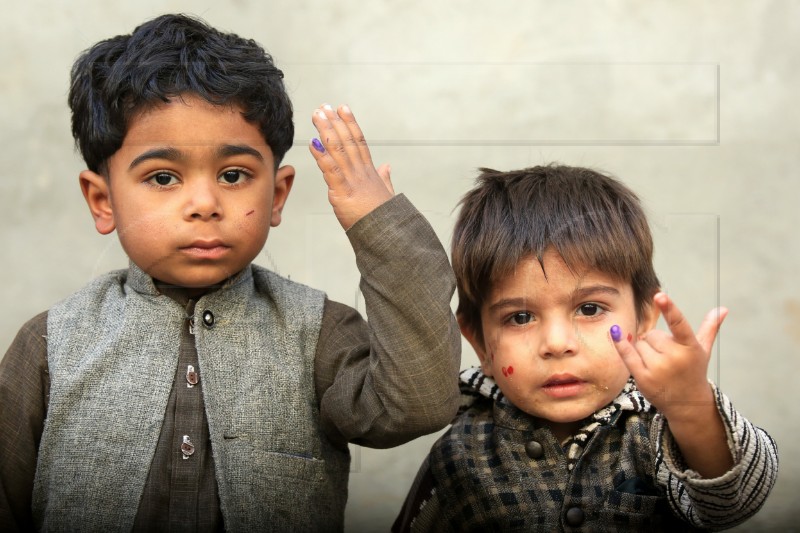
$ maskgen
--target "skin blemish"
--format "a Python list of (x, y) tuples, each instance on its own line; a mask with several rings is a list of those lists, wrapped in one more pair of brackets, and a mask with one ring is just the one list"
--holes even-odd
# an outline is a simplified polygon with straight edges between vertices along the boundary
[(633, 338), (632, 334), (630, 333), (628, 333), (627, 337), (627, 341), (630, 342)]
[(502, 372), (505, 377), (508, 377), (512, 375), (514, 371), (513, 366), (509, 366), (508, 368), (504, 367), (502, 367)]
[(253, 214), (255, 211), (256, 210), (252, 210), (248, 212), (248, 214), (247, 212), (245, 216), (249, 216)]

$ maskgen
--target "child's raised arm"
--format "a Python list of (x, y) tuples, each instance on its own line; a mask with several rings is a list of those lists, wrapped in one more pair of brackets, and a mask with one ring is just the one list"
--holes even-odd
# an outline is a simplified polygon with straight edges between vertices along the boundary
[(726, 432), (715, 402), (713, 391), (707, 379), (707, 370), (711, 352), (718, 330), (727, 314), (727, 308), (716, 308), (708, 313), (695, 335), (688, 321), (667, 294), (658, 292), (652, 300), (662, 314), (672, 334), (655, 329), (634, 340), (621, 339), (615, 344), (619, 353), (635, 380), (640, 391), (664, 416), (688, 466), (706, 478), (715, 478), (727, 472), (734, 464), (728, 447)]
[(459, 406), (458, 374), (460, 359), (460, 332), (449, 305), (456, 283), (446, 253), (430, 224), (403, 194), (395, 196), (389, 177), (388, 164), (375, 169), (364, 136), (350, 109), (343, 105), (336, 110), (326, 105), (314, 111), (312, 119), (320, 138), (312, 140), (309, 147), (327, 183), (329, 201), (353, 248), (361, 278), (359, 285), (368, 317), (367, 323), (355, 309), (330, 301), (326, 305), (327, 316), (336, 320), (319, 339), (315, 364), (316, 381), (322, 427), (332, 440), (382, 448), (398, 445), (420, 435), (439, 430), (451, 421)]

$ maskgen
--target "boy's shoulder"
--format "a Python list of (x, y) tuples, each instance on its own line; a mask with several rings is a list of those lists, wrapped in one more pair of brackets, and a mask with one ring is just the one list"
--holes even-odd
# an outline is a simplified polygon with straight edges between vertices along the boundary
[(302, 302), (311, 299), (315, 301), (326, 298), (325, 292), (310, 286), (293, 280), (269, 269), (253, 263), (250, 267), (256, 290), (260, 292), (266, 292), (285, 301), (298, 301)]
[(89, 302), (103, 297), (111, 291), (121, 293), (128, 277), (128, 269), (121, 269), (107, 272), (94, 278), (80, 288), (56, 303), (51, 307), (48, 314), (58, 309), (69, 309), (90, 311), (97, 310), (97, 306), (94, 306)]

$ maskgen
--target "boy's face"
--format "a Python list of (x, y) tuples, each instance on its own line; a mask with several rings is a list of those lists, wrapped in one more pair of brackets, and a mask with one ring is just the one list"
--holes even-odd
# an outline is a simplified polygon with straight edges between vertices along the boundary
[(619, 325), (624, 334), (631, 333), (635, 335), (652, 327), (657, 315), (637, 324), (632, 288), (628, 282), (620, 282), (600, 272), (584, 269), (572, 272), (556, 252), (549, 248), (543, 256), (544, 272), (538, 261), (532, 257), (521, 260), (514, 271), (494, 284), (481, 311), (484, 342), (478, 343), (471, 331), (463, 331), (480, 357), (484, 373), (493, 377), (506, 397), (518, 408), (546, 422), (560, 439), (578, 429), (579, 422), (613, 400), (620, 392), (629, 377), (629, 372), (617, 352), (609, 333), (611, 325)]
[(294, 177), (294, 168), (286, 166), (275, 171), (272, 153), (256, 126), (244, 120), (238, 107), (217, 107), (198, 97), (185, 95), (135, 115), (131, 120), (122, 146), (108, 161), (108, 180), (89, 171), (81, 173), (81, 186), (100, 233), (106, 234), (116, 229), (123, 248), (132, 261), (158, 281), (177, 286), (201, 290), (216, 285), (241, 270), (255, 258), (265, 244), (270, 226), (277, 226)]

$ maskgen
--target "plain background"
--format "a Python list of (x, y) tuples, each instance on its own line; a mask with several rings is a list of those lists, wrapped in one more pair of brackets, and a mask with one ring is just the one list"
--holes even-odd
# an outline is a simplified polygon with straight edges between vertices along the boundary
[[(127, 266), (115, 237), (97, 235), (78, 188), (77, 175), (84, 165), (73, 149), (66, 100), (69, 70), (77, 55), (96, 41), (130, 31), (141, 21), (169, 11), (198, 14), (214, 26), (257, 40), (273, 54), (286, 79), (295, 107), (297, 138), (285, 161), (299, 172), (280, 227), (273, 230), (258, 263), (328, 292), (329, 297), (363, 309), (352, 251), (327, 202), (326, 187), (307, 149), (311, 111), (321, 103), (349, 103), (363, 126), (376, 163), (391, 162), (396, 191), (405, 193), (427, 216), (448, 249), (455, 206), (482, 166), (507, 170), (555, 161), (596, 168), (616, 175), (640, 194), (651, 218), (656, 243), (658, 272), (663, 284), (696, 326), (706, 311), (720, 303), (730, 307), (709, 372), (744, 415), (770, 432), (780, 445), (779, 481), (765, 508), (740, 531), (797, 531), (796, 489), (800, 488), (800, 397), (795, 349), (800, 340), (799, 247), (795, 225), (800, 195), (800, 118), (796, 93), (800, 79), (800, 3), (789, 0), (561, 1), (408, 1), (404, 2), (224, 0), (111, 2), (82, 0), (67, 3), (1, 0), (4, 28), (0, 35), (0, 212), (4, 218), (0, 228), (0, 353), (4, 352), (22, 323), (107, 270)], [(387, 531), (420, 463), (436, 434), (389, 451), (355, 448), (346, 521), (348, 531)], [(475, 356), (465, 344), (462, 367), (475, 363)]]

